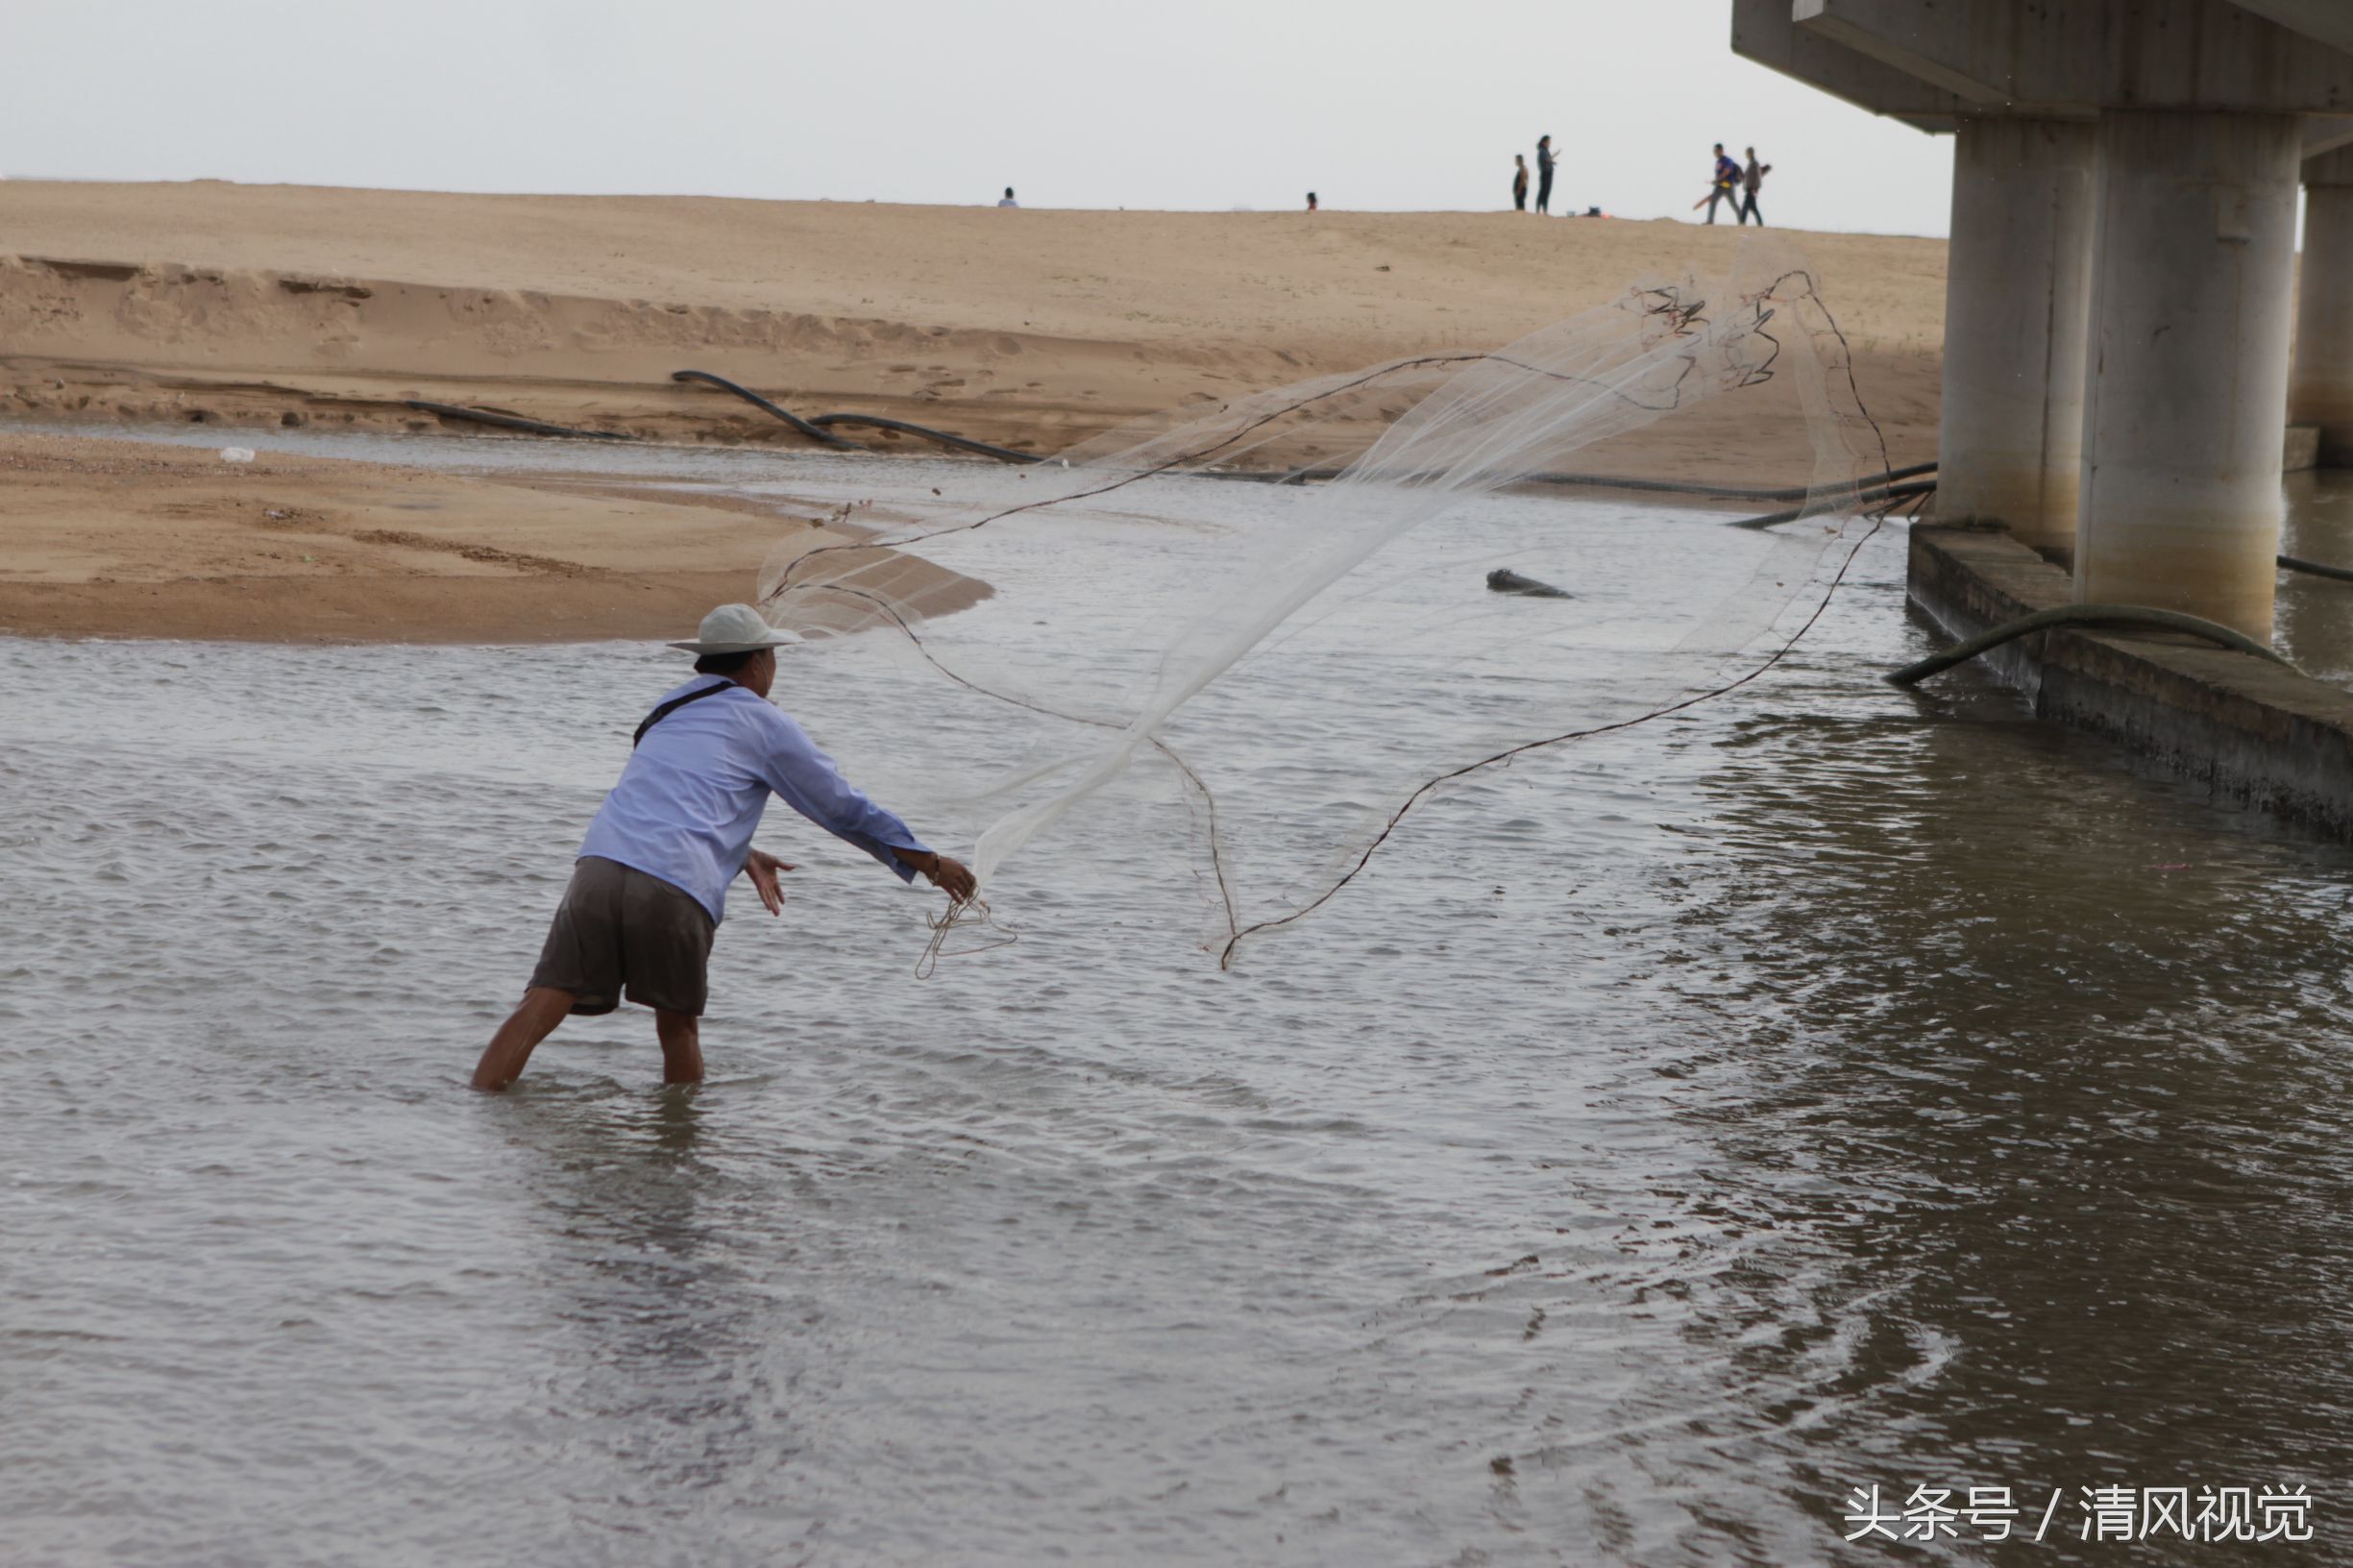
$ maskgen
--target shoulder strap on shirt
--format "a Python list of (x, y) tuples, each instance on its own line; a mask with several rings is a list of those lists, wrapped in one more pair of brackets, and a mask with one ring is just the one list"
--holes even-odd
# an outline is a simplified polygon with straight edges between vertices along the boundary
[(632, 750), (636, 747), (650, 728), (678, 708), (724, 691), (738, 683), (730, 680), (722, 680), (719, 684), (690, 692), (661, 704), (652, 710), (637, 728), (632, 737)]

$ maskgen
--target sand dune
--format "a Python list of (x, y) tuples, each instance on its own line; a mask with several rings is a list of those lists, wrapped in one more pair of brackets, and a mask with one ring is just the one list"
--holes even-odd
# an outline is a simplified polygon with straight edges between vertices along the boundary
[[(0, 381), (16, 412), (37, 416), (411, 428), (434, 423), (402, 405), (409, 398), (484, 405), (674, 440), (793, 440), (780, 426), (708, 390), (673, 386), (668, 373), (691, 364), (751, 384), (792, 405), (889, 414), (1049, 452), (1136, 416), (1418, 351), (1499, 344), (1614, 294), (1634, 277), (1723, 266), (1740, 238), (1729, 227), (1476, 214), (1063, 212), (701, 199), (509, 197), (198, 184), (158, 185), (0, 184)], [(1843, 235), (1800, 235), (1846, 326), (1900, 461), (1932, 447), (1945, 252), (1942, 241)], [(1736, 447), (1700, 414), (1681, 444), (1703, 463)], [(1770, 445), (1731, 456), (1744, 470), (1770, 457)]]

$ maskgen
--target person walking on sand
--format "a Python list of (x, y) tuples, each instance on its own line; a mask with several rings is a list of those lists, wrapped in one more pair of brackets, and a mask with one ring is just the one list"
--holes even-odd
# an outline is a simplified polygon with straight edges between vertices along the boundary
[(1746, 148), (1747, 161), (1742, 173), (1743, 199), (1736, 215), (1743, 226), (1753, 217), (1759, 228), (1764, 226), (1757, 205), (1757, 197), (1762, 180), (1772, 170), (1772, 165), (1760, 164), (1754, 147)]
[(1723, 144), (1715, 144), (1713, 167), (1708, 194), (1694, 207), (1704, 205), (1707, 208), (1705, 222), (1709, 225), (1715, 224), (1718, 202), (1728, 202), (1736, 214), (1740, 206), (1737, 188), (1741, 179), (1740, 165), (1727, 156)]
[(1306, 211), (1311, 213), (1318, 210), (1319, 205), (1317, 194), (1313, 191), (1309, 191), (1306, 197)]
[(520, 1077), (533, 1049), (569, 1015), (610, 1014), (624, 997), (653, 1009), (667, 1083), (695, 1083), (704, 1076), (698, 1024), (705, 1006), (707, 960), (729, 885), (739, 872), (747, 874), (771, 916), (782, 914), (778, 873), (795, 868), (750, 845), (772, 792), (814, 822), (873, 856), (905, 881), (919, 871), (960, 905), (976, 896), (976, 880), (963, 864), (927, 848), (901, 821), (850, 786), (795, 721), (766, 700), (776, 673), (775, 648), (797, 640), (775, 630), (748, 604), (727, 604), (703, 618), (697, 640), (669, 645), (696, 654), (696, 677), (670, 690), (638, 726), (627, 764), (589, 828), (521, 1004), (496, 1032), (473, 1074), (475, 1090), (501, 1090)]
[(1549, 214), (1549, 203), (1554, 182), (1556, 159), (1551, 145), (1550, 135), (1539, 136), (1536, 148), (1538, 180), (1534, 210), (1540, 214)]
[(1514, 153), (1515, 173), (1512, 184), (1512, 194), (1515, 210), (1526, 211), (1529, 187), (1529, 174), (1524, 155)]
[(1016, 199), (1014, 187), (1009, 186), (1004, 188), (1003, 197), (995, 205), (1000, 208), (1017, 208), (1019, 205)]

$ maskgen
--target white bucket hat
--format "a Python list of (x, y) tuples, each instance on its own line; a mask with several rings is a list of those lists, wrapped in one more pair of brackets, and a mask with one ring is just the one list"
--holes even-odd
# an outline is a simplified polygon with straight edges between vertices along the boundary
[(771, 626), (754, 607), (741, 602), (719, 606), (701, 620), (698, 640), (669, 643), (669, 647), (700, 655), (740, 653), (794, 644), (801, 640), (797, 634)]

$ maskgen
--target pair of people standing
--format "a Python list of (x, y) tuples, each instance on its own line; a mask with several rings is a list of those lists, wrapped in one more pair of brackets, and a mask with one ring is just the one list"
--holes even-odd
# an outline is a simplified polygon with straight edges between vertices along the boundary
[(1754, 147), (1746, 148), (1746, 166), (1728, 156), (1723, 144), (1715, 144), (1713, 168), (1708, 195), (1702, 200), (1707, 209), (1706, 224), (1715, 223), (1717, 203), (1728, 201), (1738, 222), (1744, 225), (1752, 217), (1760, 228), (1764, 226), (1756, 201), (1762, 180), (1773, 166), (1759, 163)]
[[(1556, 164), (1550, 135), (1540, 136), (1536, 149), (1538, 182), (1534, 211), (1548, 213)], [(1529, 172), (1524, 155), (1515, 154), (1515, 173), (1512, 185), (1514, 210), (1528, 210)]]

